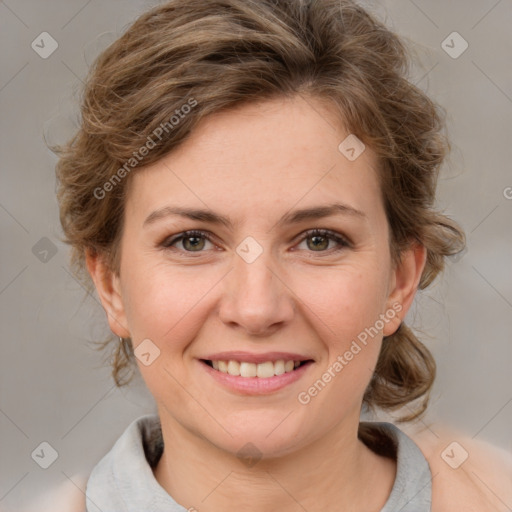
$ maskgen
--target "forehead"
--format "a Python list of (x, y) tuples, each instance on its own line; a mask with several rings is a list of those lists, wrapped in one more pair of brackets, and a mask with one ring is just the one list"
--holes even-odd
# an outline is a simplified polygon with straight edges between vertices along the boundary
[(297, 206), (304, 207), (341, 201), (366, 212), (378, 214), (380, 199), (376, 157), (368, 147), (352, 162), (338, 147), (350, 134), (332, 108), (316, 99), (299, 97), (283, 98), (244, 105), (206, 117), (196, 127), (184, 143), (157, 162), (133, 173), (129, 190), (127, 210), (138, 216), (147, 215), (151, 210), (168, 205), (208, 207), (220, 212), (236, 211), (243, 216), (260, 215)]

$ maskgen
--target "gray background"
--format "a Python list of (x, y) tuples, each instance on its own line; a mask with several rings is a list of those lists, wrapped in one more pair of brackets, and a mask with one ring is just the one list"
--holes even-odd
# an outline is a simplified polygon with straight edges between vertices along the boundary
[[(55, 192), (55, 155), (44, 145), (43, 132), (49, 143), (63, 142), (76, 127), (77, 95), (89, 64), (143, 10), (157, 3), (137, 0), (50, 0), (11, 0), (0, 3), (1, 62), (0, 77), (1, 168), (0, 215), (2, 238), (0, 253), (1, 356), (0, 361), (0, 510), (17, 507), (49, 485), (60, 482), (77, 473), (87, 474), (134, 418), (155, 411), (152, 399), (139, 378), (129, 390), (116, 389), (100, 353), (93, 351), (87, 340), (101, 339), (109, 329), (97, 296), (88, 296), (68, 270), (68, 248), (59, 242), (60, 230)], [(439, 206), (461, 223), (468, 235), (468, 250), (458, 261), (450, 262), (442, 279), (419, 295), (408, 318), (438, 360), (439, 372), (426, 422), (434, 430), (439, 423), (458, 427), (470, 436), (511, 450), (512, 398), (510, 365), (512, 361), (512, 187), (512, 94), (511, 55), (512, 2), (505, 0), (453, 1), (389, 0), (364, 3), (401, 34), (409, 38), (419, 60), (411, 78), (447, 109), (453, 151), (439, 181)], [(58, 452), (58, 459), (46, 471), (38, 466), (30, 455), (45, 440)], [(41, 58), (30, 45), (45, 30), (59, 43), (56, 51), (46, 59)], [(463, 54), (454, 59), (442, 49), (442, 42), (455, 30), (470, 44)], [(461, 48), (460, 41), (447, 39), (455, 52)], [(53, 246), (57, 252), (42, 253)]]

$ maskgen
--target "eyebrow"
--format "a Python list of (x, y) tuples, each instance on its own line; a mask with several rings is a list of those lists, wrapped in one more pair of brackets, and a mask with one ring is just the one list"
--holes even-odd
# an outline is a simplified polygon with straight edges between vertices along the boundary
[[(318, 206), (296, 210), (286, 213), (276, 224), (280, 226), (299, 223), (305, 220), (314, 220), (336, 215), (346, 215), (366, 219), (365, 213), (351, 206), (341, 203), (334, 203), (334, 204)], [(178, 216), (193, 220), (197, 220), (219, 225), (223, 225), (232, 230), (234, 224), (229, 218), (209, 210), (178, 207), (166, 206), (152, 212), (144, 221), (143, 228), (163, 218), (171, 216)]]

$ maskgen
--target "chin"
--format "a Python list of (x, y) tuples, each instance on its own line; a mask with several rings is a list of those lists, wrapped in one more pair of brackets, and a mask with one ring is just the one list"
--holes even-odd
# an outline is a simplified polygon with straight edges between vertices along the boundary
[(280, 407), (279, 411), (272, 410), (256, 411), (235, 413), (226, 417), (230, 420), (222, 422), (224, 428), (208, 434), (202, 433), (203, 436), (219, 448), (240, 458), (249, 457), (257, 457), (264, 459), (279, 458), (295, 451), (307, 443), (307, 438), (313, 436), (305, 434), (307, 430), (303, 423), (297, 422), (298, 414)]

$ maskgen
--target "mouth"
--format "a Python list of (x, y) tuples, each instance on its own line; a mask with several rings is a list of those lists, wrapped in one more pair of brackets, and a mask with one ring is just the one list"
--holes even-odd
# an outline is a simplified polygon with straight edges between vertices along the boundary
[(279, 359), (274, 361), (270, 360), (257, 363), (245, 361), (231, 360), (215, 360), (201, 359), (200, 361), (214, 370), (222, 374), (230, 375), (235, 377), (265, 379), (268, 379), (296, 371), (301, 368), (314, 362), (312, 359), (302, 360), (291, 360)]

